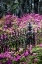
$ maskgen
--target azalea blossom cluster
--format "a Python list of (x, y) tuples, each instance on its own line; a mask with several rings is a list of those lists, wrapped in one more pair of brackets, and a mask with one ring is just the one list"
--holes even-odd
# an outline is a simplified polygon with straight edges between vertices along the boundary
[[(38, 62), (38, 58), (35, 58), (38, 55), (32, 51), (32, 46), (30, 46), (30, 48), (27, 49), (27, 50), (23, 51), (23, 49), (19, 49), (19, 51), (15, 52), (14, 49), (12, 49), (12, 52), (8, 52), (11, 51), (9, 49), (11, 45), (11, 48), (12, 48), (12, 46), (14, 46), (15, 45), (15, 43), (18, 43), (18, 47), (19, 47), (19, 43), (21, 43), (22, 42), (22, 44), (24, 43), (25, 37), (22, 36), (25, 34), (25, 32), (27, 31), (27, 27), (29, 22), (31, 22), (32, 25), (32, 28), (36, 33), (38, 29), (41, 32), (41, 29), (42, 29), (42, 15), (36, 14), (35, 13), (27, 14), (20, 18), (17, 17), (13, 15), (7, 15), (0, 19), (0, 50), (5, 47), (6, 50), (7, 44), (9, 46), (7, 51), (6, 52), (2, 53), (2, 50), (0, 54), (0, 59), (4, 58), (3, 59), (9, 59), (6, 61), (6, 63), (5, 63), (6, 64), (6, 63), (9, 63), (12, 64), (12, 62), (11, 61), (15, 61), (15, 62), (18, 62), (20, 60), (20, 61), (22, 60), (22, 61), (25, 60), (25, 57), (30, 56), (31, 57), (31, 56), (34, 57), (33, 59), (30, 59), (29, 57), (28, 61), (33, 60), (34, 62), (33, 63), (35, 63)], [(42, 48), (42, 44), (39, 45), (40, 48)], [(23, 64), (27, 64), (25, 62), (22, 62)], [(3, 64), (0, 62), (0, 64)], [(21, 50), (22, 52), (20, 52)], [(29, 62), (28, 64), (30, 64)], [(16, 46), (15, 47), (16, 47)], [(9, 50), (9, 51), (8, 50)], [(41, 50), (40, 50), (41, 51)], [(14, 52), (13, 51), (14, 51)], [(37, 52), (37, 51), (36, 51)], [(18, 53), (19, 52), (19, 53)], [(41, 55), (42, 56), (42, 55)], [(34, 57), (35, 56), (35, 57)], [(13, 64), (14, 64), (14, 63)]]
[[(32, 28), (36, 33), (38, 29), (40, 32), (42, 28), (42, 15), (37, 14), (33, 13), (30, 14), (28, 14), (20, 18), (17, 17), (13, 15), (7, 15), (1, 19), (0, 20), (0, 33), (1, 39), (6, 38), (7, 38), (7, 37), (10, 33), (12, 38), (13, 34), (16, 35), (18, 35), (18, 33), (23, 34), (23, 31), (26, 31), (27, 29), (28, 24), (30, 21), (33, 27)], [(4, 35), (3, 36), (3, 34), (4, 34)]]
[[(19, 51), (15, 52), (14, 50), (14, 52), (10, 52), (6, 51), (5, 53), (1, 53), (0, 55), (0, 59), (4, 58), (3, 59), (5, 58), (11, 61), (16, 61), (17, 62), (23, 58), (29, 55), (28, 51), (27, 50), (23, 52), (23, 51), (22, 47), (21, 50), (19, 49), (21, 51), (17, 52)], [(21, 54), (21, 52), (22, 52), (22, 53)], [(9, 61), (9, 63), (10, 63), (10, 62)]]
[(13, 30), (15, 29), (20, 30), (26, 28), (27, 28), (28, 23), (31, 22), (32, 25), (36, 32), (36, 29), (41, 29), (42, 25), (42, 15), (32, 13), (30, 14), (24, 15), (23, 17), (19, 18), (13, 15), (7, 15), (0, 20), (0, 30), (6, 31), (5, 30), (7, 31), (5, 32), (15, 32)]
[[(35, 48), (32, 47), (32, 45), (30, 45), (30, 47), (25, 50), (23, 48), (19, 48), (19, 51), (15, 52), (15, 49), (14, 52), (11, 50), (11, 52), (6, 51), (5, 53), (2, 53), (0, 54), (0, 58), (2, 60), (2, 59), (6, 61), (3, 63), (14, 64), (15, 62), (17, 62), (17, 64), (19, 64), (21, 62), (22, 64), (29, 64), (30, 62), (34, 64), (34, 63), (37, 64), (37, 62), (41, 61), (42, 59), (41, 59), (42, 53), (40, 52), (40, 50), (42, 50), (42, 44), (37, 45), (36, 47), (38, 48), (41, 48), (41, 49), (36, 51)], [(39, 54), (40, 54), (40, 58), (38, 58), (39, 57)], [(12, 61), (14, 61), (14, 63)], [(19, 60), (19, 63), (18, 63)], [(1, 64), (2, 64), (2, 61)], [(39, 51), (37, 52), (37, 51)], [(31, 61), (31, 60), (33, 60)], [(14, 49), (14, 48), (13, 49)], [(34, 50), (33, 50), (34, 49)], [(32, 52), (31, 52), (32, 51)], [(34, 51), (35, 51), (35, 52)], [(39, 52), (39, 53), (38, 53)], [(40, 53), (41, 53), (41, 54)], [(6, 59), (6, 60), (5, 59)], [(26, 60), (26, 61), (25, 61)]]
[[(41, 31), (42, 28), (42, 15), (36, 14), (35, 13), (27, 14), (20, 18), (16, 17), (17, 16), (11, 15), (10, 14), (3, 17), (3, 18), (0, 19), (0, 45), (2, 45), (3, 46), (3, 44), (6, 45), (8, 44), (8, 45), (11, 45), (12, 44), (14, 46), (14, 44), (17, 42), (18, 43), (20, 42), (20, 43), (24, 43), (25, 37), (23, 37), (23, 34), (27, 34), (25, 32), (27, 31), (27, 27), (29, 22), (31, 22), (31, 23), (33, 27), (32, 28), (34, 31), (37, 32), (37, 30)], [(12, 43), (10, 44), (10, 43)]]

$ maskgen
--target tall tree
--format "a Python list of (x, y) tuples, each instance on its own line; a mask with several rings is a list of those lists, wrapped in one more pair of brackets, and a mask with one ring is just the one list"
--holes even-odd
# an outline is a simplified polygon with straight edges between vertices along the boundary
[(37, 13), (38, 13), (38, 6), (39, 0), (34, 0), (34, 12)]

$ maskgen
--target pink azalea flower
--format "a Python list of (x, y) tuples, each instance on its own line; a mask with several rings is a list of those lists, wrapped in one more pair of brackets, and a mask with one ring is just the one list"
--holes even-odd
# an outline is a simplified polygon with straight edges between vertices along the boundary
[(13, 60), (17, 61), (20, 59), (16, 58)]
[(5, 18), (6, 20), (11, 18), (11, 15), (6, 15)]
[(10, 59), (11, 60), (15, 60), (15, 58), (11, 56)]
[(0, 55), (0, 58), (4, 58), (4, 54), (2, 52)]
[(30, 43), (30, 47), (32, 50), (32, 45)]
[(33, 53), (34, 54), (31, 56), (36, 56), (37, 54), (38, 53)]
[(18, 61), (21, 57), (20, 55), (17, 55), (17, 56)]
[(22, 62), (22, 64), (29, 64), (26, 62)]
[(11, 19), (14, 20), (16, 19), (16, 16), (12, 15), (14, 16), (11, 16)]
[(29, 56), (27, 55), (29, 54), (27, 50), (25, 53), (24, 51), (24, 56)]
[(12, 56), (10, 54), (6, 53), (4, 55), (6, 58), (10, 58)]
[(7, 25), (4, 25), (4, 28), (7, 28)]
[(8, 64), (12, 64), (12, 61), (11, 63), (10, 59), (5, 62)]
[(40, 44), (39, 47), (42, 47), (42, 44)]
[(23, 51), (23, 48), (19, 48), (19, 52)]
[(34, 62), (38, 62), (38, 59), (36, 58), (35, 57)]
[(35, 14), (35, 17), (38, 17), (39, 15), (40, 14)]

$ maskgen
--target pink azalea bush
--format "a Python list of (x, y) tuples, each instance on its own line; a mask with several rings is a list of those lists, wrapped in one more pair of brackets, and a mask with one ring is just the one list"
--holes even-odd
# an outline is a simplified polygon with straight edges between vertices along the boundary
[[(32, 25), (33, 31), (35, 31), (36, 34), (37, 32), (41, 32), (41, 29), (42, 29), (42, 15), (36, 14), (34, 13), (32, 14), (32, 13), (31, 14), (26, 14), (26, 15), (24, 15), (23, 17), (19, 18), (13, 15), (11, 15), (10, 14), (3, 17), (2, 19), (0, 19), (0, 50), (2, 51), (0, 52), (0, 59), (1, 59), (1, 61), (0, 64), (2, 64), (2, 62), (4, 63), (3, 60), (5, 60), (5, 64), (7, 63), (7, 64), (19, 64), (22, 63), (22, 64), (33, 64), (33, 63), (36, 63), (39, 64), (42, 63), (42, 53), (41, 50), (42, 50), (42, 43), (39, 44), (38, 47), (36, 47), (37, 45), (34, 47), (31, 44), (29, 48), (25, 50), (25, 49), (19, 47), (19, 43), (22, 43), (23, 45), (24, 41), (25, 41), (25, 37), (23, 37), (24, 34), (26, 34), (25, 32), (27, 31), (28, 23), (31, 22)], [(18, 51), (15, 50), (16, 49), (16, 46), (14, 46), (15, 45), (15, 43), (18, 43), (18, 47), (19, 48)], [(41, 39), (41, 42), (42, 42), (41, 36), (39, 39)], [(4, 51), (2, 49), (4, 49)], [(2, 59), (4, 59), (2, 60)], [(21, 45), (20, 45), (21, 46)]]
[[(0, 54), (0, 59), (2, 59), (3, 58), (3, 60), (5, 60), (5, 64), (7, 61), (8, 63), (12, 63), (12, 64), (16, 63), (16, 64), (19, 64), (19, 63), (27, 63), (27, 64), (30, 64), (30, 63), (35, 63), (35, 64), (38, 64), (42, 62), (41, 56), (42, 56), (42, 52), (39, 52), (40, 51), (40, 49), (39, 50), (37, 50), (37, 47), (34, 48), (32, 48), (32, 54), (31, 53), (29, 53), (28, 49), (27, 49), (21, 53), (21, 51), (20, 52), (18, 51), (18, 53), (14, 51), (14, 52), (8, 52), (8, 51), (4, 53), (2, 53)], [(6, 60), (5, 60), (6, 57)], [(38, 47), (39, 48), (39, 47)], [(33, 50), (34, 49), (34, 50)], [(38, 52), (39, 52), (39, 53)], [(40, 56), (39, 56), (40, 55)], [(9, 62), (8, 61), (9, 61)]]

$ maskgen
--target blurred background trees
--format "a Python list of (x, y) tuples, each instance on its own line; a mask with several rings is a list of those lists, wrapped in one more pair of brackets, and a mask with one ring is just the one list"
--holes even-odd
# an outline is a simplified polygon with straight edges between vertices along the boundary
[(0, 16), (5, 15), (9, 12), (11, 12), (11, 14), (13, 14), (19, 17), (20, 17), (24, 14), (30, 13), (29, 14), (33, 12), (36, 13), (42, 14), (42, 0), (0, 0)]

